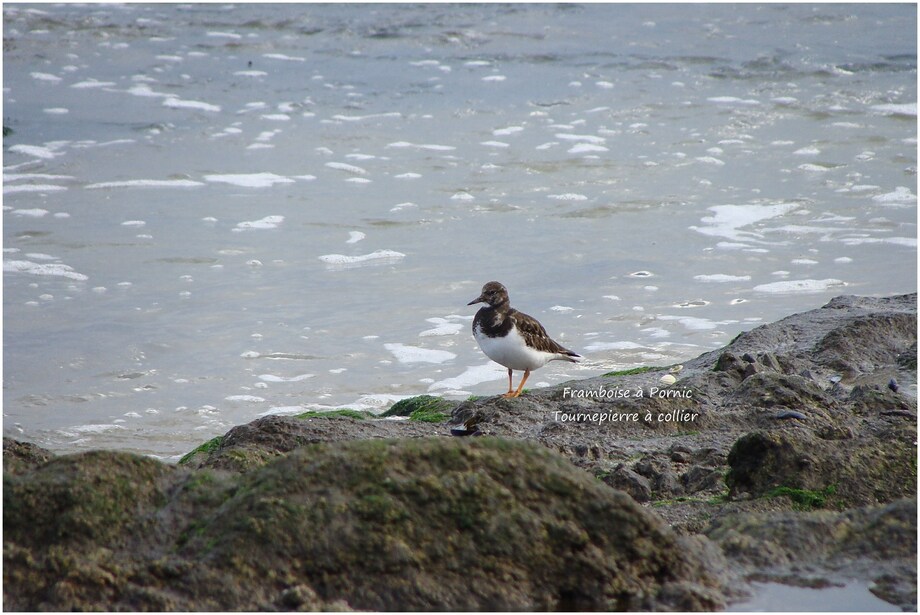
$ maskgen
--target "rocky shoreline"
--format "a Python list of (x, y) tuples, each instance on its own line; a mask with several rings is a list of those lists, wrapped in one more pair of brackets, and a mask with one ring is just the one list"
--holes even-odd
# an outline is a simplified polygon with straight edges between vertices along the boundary
[(917, 370), (917, 294), (882, 298), (840, 296), (822, 307), (741, 334), (727, 346), (683, 364), (632, 370), (530, 391), (517, 400), (492, 397), (456, 402), (424, 397), (406, 401), (392, 410), (406, 419), (374, 418), (360, 414), (269, 416), (238, 427), (190, 452), (177, 467), (127, 453), (104, 451), (58, 456), (28, 443), (4, 439), (4, 601), (7, 610), (718, 610), (746, 597), (751, 580), (820, 588), (860, 579), (880, 598), (907, 611), (917, 609)]

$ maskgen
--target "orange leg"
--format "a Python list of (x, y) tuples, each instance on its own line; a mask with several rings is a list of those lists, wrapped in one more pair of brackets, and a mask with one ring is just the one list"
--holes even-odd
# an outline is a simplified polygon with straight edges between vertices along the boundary
[(524, 374), (520, 383), (517, 389), (513, 394), (509, 391), (509, 393), (504, 395), (504, 397), (519, 397), (524, 387), (524, 385), (530, 374), (530, 370), (525, 370)]
[(513, 396), (512, 375), (512, 369), (508, 368), (509, 388), (507, 394), (503, 394), (503, 397), (509, 397)]

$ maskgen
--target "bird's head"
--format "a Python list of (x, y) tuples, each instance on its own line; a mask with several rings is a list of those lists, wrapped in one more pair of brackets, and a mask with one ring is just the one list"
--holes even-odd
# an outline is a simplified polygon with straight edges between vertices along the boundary
[(492, 281), (483, 286), (480, 296), (467, 304), (472, 305), (483, 302), (492, 307), (496, 307), (509, 303), (509, 297), (506, 288), (500, 283), (496, 281)]

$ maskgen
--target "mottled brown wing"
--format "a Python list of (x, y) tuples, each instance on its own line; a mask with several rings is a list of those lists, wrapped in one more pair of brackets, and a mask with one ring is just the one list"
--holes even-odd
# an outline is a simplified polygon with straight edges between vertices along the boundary
[(515, 324), (528, 345), (541, 351), (561, 354), (573, 356), (580, 356), (575, 353), (563, 347), (549, 337), (541, 323), (532, 317), (516, 310), (512, 310), (509, 316)]

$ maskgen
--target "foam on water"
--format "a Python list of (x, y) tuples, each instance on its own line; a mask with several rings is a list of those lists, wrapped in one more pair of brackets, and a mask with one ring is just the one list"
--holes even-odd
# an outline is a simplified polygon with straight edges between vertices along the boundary
[(262, 374), (257, 377), (264, 382), (273, 383), (298, 382), (315, 377), (315, 374), (302, 374), (295, 376), (284, 377), (271, 374)]
[(36, 263), (31, 261), (19, 260), (3, 260), (3, 272), (23, 273), (40, 276), (57, 276), (79, 281), (86, 281), (89, 277), (81, 273), (74, 271), (72, 267), (62, 264)]
[(8, 151), (14, 153), (19, 153), (41, 159), (51, 159), (59, 155), (53, 149), (46, 146), (41, 146), (20, 144), (16, 144), (9, 147)]
[(163, 180), (145, 179), (103, 182), (85, 185), (85, 189), (128, 188), (138, 187), (143, 188), (185, 188), (202, 186), (206, 183), (185, 179)]
[(752, 278), (748, 275), (714, 274), (702, 274), (700, 275), (695, 275), (693, 279), (708, 283), (724, 283), (748, 281)]
[(393, 250), (384, 249), (382, 250), (377, 250), (371, 253), (362, 255), (351, 256), (339, 254), (331, 254), (320, 256), (319, 260), (329, 265), (338, 266), (357, 266), (376, 263), (392, 262), (403, 258), (407, 255)]
[(753, 287), (754, 292), (783, 294), (788, 293), (813, 293), (825, 291), (832, 288), (842, 288), (847, 284), (839, 279), (824, 279), (820, 280), (812, 279), (803, 279), (801, 280), (790, 280), (761, 284)]
[(753, 230), (741, 230), (760, 222), (785, 215), (797, 209), (800, 205), (793, 203), (778, 203), (769, 205), (717, 205), (706, 208), (714, 214), (701, 219), (703, 226), (689, 226), (690, 229), (708, 236), (720, 237), (738, 242), (762, 242), (763, 235)]
[(456, 354), (448, 351), (432, 349), (428, 349), (399, 343), (388, 343), (383, 346), (398, 360), (397, 361), (404, 364), (419, 363), (433, 363), (437, 364), (446, 362), (456, 358)]
[(271, 215), (258, 220), (250, 221), (244, 221), (237, 224), (233, 231), (236, 232), (252, 230), (267, 230), (277, 228), (284, 220), (284, 216), (276, 215)]
[(3, 194), (8, 194), (32, 192), (46, 193), (51, 192), (63, 191), (69, 189), (65, 186), (46, 184), (28, 184), (6, 185), (3, 186)]
[(285, 184), (294, 183), (295, 180), (269, 172), (259, 172), (261, 173), (238, 174), (213, 174), (205, 175), (204, 179), (208, 182), (229, 184), (235, 186), (251, 188), (266, 188), (271, 187), (277, 184)]
[(493, 362), (487, 364), (467, 367), (461, 374), (432, 383), (428, 388), (428, 392), (450, 391), (456, 395), (470, 394), (465, 389), (487, 382), (507, 378), (507, 369)]

